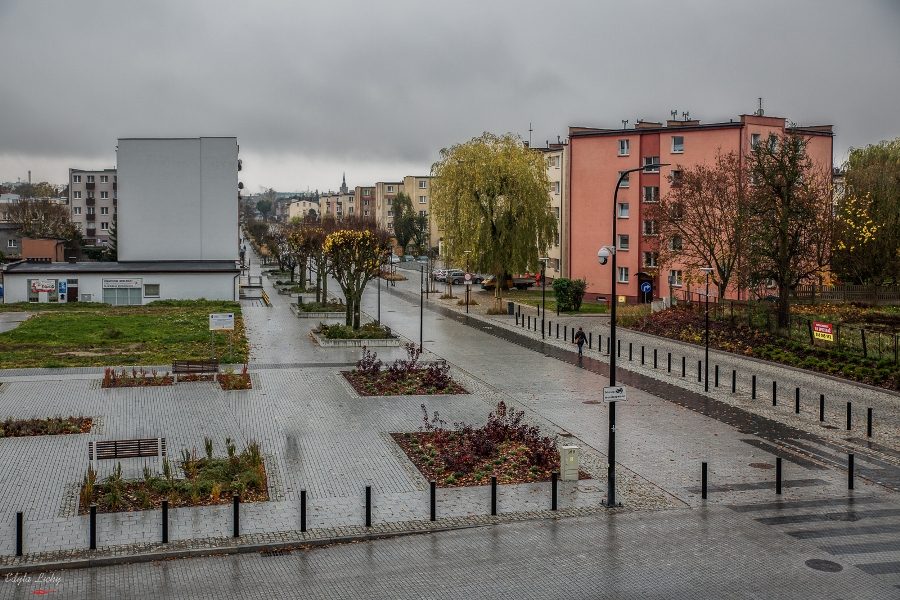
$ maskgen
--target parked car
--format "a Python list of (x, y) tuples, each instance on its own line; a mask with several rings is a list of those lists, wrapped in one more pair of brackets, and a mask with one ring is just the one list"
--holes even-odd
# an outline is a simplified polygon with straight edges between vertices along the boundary
[(422, 255), (416, 257), (416, 261), (423, 264), (428, 262), (429, 258), (428, 256)]
[(390, 257), (390, 262), (391, 264), (395, 264), (401, 262), (401, 257), (393, 254)]
[(464, 283), (464, 277), (465, 273), (461, 270), (452, 270), (448, 272), (445, 280), (450, 282), (453, 285), (460, 285)]
[(401, 258), (401, 262), (411, 262), (415, 260), (415, 257), (411, 255), (403, 255)]
[(449, 270), (447, 269), (434, 269), (432, 272), (432, 278), (436, 281), (446, 281), (446, 277)]

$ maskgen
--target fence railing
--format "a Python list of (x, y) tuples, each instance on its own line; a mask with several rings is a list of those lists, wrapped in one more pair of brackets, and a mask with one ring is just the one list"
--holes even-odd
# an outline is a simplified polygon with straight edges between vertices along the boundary
[(870, 304), (900, 304), (900, 286), (883, 286), (861, 285), (842, 284), (829, 286), (817, 285), (798, 285), (793, 294), (799, 302), (856, 302)]

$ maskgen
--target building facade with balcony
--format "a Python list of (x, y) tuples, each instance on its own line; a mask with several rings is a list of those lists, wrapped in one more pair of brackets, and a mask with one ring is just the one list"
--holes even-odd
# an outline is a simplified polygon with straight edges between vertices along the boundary
[[(648, 218), (649, 208), (667, 194), (683, 170), (702, 164), (713, 164), (718, 154), (734, 153), (746, 160), (752, 145), (772, 134), (799, 133), (807, 139), (807, 152), (815, 166), (831, 173), (833, 162), (833, 126), (789, 127), (785, 118), (742, 114), (737, 121), (703, 124), (696, 120), (657, 122), (639, 121), (634, 128), (614, 129), (570, 127), (567, 172), (569, 183), (568, 208), (563, 259), (570, 277), (587, 279), (587, 299), (604, 298), (632, 302), (668, 297), (671, 292), (689, 287), (692, 274), (675, 260), (666, 265), (658, 265), (658, 230), (653, 219)], [(621, 172), (653, 163), (667, 163), (671, 166), (631, 173), (619, 190), (615, 217), (617, 221), (617, 240), (611, 240), (614, 190)], [(597, 261), (598, 248), (616, 243), (617, 259), (616, 290), (611, 290), (610, 265), (602, 266)], [(640, 290), (645, 281), (651, 285), (650, 294), (642, 294)], [(729, 290), (736, 298), (742, 290)]]
[(82, 233), (85, 246), (101, 246), (109, 244), (109, 237), (117, 211), (117, 169), (89, 170), (69, 168), (68, 181), (68, 203), (72, 220)]
[(548, 278), (568, 277), (565, 258), (566, 251), (568, 216), (568, 180), (567, 175), (568, 143), (563, 141), (553, 144), (548, 142), (545, 147), (535, 147), (534, 150), (541, 152), (545, 158), (547, 175), (550, 182), (549, 191), (550, 206), (557, 220), (557, 236), (546, 252), (549, 259), (546, 269), (546, 274)]

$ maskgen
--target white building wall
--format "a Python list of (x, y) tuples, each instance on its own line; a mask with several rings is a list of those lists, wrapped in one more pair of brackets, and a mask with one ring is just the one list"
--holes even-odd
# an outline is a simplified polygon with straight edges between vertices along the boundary
[(237, 172), (238, 150), (236, 138), (158, 139), (120, 139), (118, 147), (118, 240), (118, 257), (120, 261), (157, 260), (236, 260), (238, 255), (238, 187)]
[[(80, 299), (89, 294), (92, 302), (103, 302), (103, 280), (124, 279), (140, 280), (142, 293), (142, 303), (146, 304), (158, 300), (195, 300), (199, 299), (232, 301), (238, 299), (235, 275), (227, 273), (123, 273), (56, 273), (44, 275), (6, 273), (4, 280), (5, 303), (28, 302), (28, 279), (78, 280), (78, 291)], [(150, 284), (159, 284), (159, 297), (148, 297), (143, 294), (144, 286)]]

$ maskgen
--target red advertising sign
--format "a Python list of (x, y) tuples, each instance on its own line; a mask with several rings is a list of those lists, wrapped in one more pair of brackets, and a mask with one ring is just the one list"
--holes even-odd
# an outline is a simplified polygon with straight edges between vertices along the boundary
[(814, 322), (812, 323), (813, 331), (813, 335), (814, 339), (818, 339), (834, 342), (834, 333), (832, 323)]

